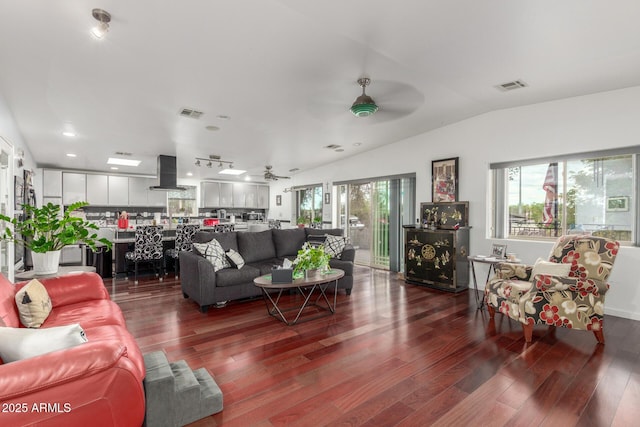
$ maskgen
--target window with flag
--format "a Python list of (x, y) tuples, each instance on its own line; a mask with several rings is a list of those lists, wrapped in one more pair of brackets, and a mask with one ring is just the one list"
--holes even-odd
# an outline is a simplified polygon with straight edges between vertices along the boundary
[(637, 244), (638, 213), (636, 208), (638, 197), (636, 163), (638, 154), (633, 149), (628, 153), (620, 153), (618, 149), (603, 152), (528, 161), (493, 164), (495, 200), (492, 237), (501, 238), (553, 239), (564, 234), (590, 234), (614, 238), (619, 241)]

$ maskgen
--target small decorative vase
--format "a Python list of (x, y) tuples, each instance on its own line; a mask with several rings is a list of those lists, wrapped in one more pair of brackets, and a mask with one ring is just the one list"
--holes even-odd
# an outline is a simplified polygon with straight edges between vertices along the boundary
[(305, 279), (308, 279), (313, 278), (319, 274), (319, 269), (307, 269), (309, 270), (304, 270), (304, 275)]
[(31, 252), (33, 264), (34, 273), (37, 275), (41, 275), (54, 274), (58, 272), (59, 263), (60, 255), (61, 251), (53, 251), (42, 253)]

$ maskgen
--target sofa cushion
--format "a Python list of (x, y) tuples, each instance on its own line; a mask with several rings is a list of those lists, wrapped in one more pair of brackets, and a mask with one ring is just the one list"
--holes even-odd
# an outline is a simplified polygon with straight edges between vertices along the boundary
[(15, 296), (15, 300), (19, 313), (21, 322), (25, 327), (32, 328), (39, 328), (48, 317), (52, 309), (51, 300), (44, 285), (36, 279), (33, 279), (25, 286), (18, 291)]
[(0, 328), (0, 358), (6, 363), (37, 356), (43, 354), (76, 346), (88, 342), (85, 333), (80, 324), (72, 324), (58, 327), (37, 329), (4, 327)]
[(241, 269), (230, 268), (222, 269), (216, 273), (216, 286), (220, 287), (224, 287), (244, 284), (253, 282), (254, 278), (258, 277), (260, 273), (258, 269), (245, 264)]
[(296, 228), (292, 229), (276, 229), (272, 230), (274, 243), (276, 250), (276, 256), (279, 258), (283, 258), (289, 256), (295, 257), (297, 255), (297, 251), (302, 247), (306, 239), (306, 234), (304, 228)]
[(241, 254), (236, 251), (232, 249), (231, 249), (227, 251), (226, 250), (226, 255), (227, 259), (231, 266), (231, 267), (239, 269), (243, 267), (245, 263), (245, 262)]
[(550, 275), (562, 277), (569, 277), (570, 269), (571, 271), (572, 264), (566, 263), (557, 263), (543, 260), (542, 258), (538, 258), (533, 268), (530, 278), (531, 281), (533, 281), (535, 275), (541, 274), (546, 275)]
[(343, 230), (339, 228), (331, 229), (321, 229), (305, 228), (306, 238), (307, 241), (315, 245), (323, 244), (326, 238), (326, 234), (337, 236), (343, 236)]
[(340, 258), (343, 251), (346, 245), (346, 239), (341, 236), (337, 236), (329, 234), (325, 234), (325, 241), (323, 244), (326, 253), (330, 255), (333, 258)]
[(213, 265), (214, 271), (218, 271), (222, 269), (232, 267), (227, 260), (225, 251), (220, 244), (216, 239), (212, 239), (209, 243), (193, 243), (194, 249), (199, 253)]
[(251, 263), (250, 266), (255, 268), (259, 271), (260, 275), (270, 274), (272, 269), (276, 265), (282, 265), (282, 260), (273, 258), (273, 259), (262, 260), (257, 262)]
[(192, 240), (193, 243), (207, 243), (215, 238), (220, 244), (225, 251), (232, 249), (238, 251), (237, 238), (237, 232), (218, 233), (206, 231), (200, 231), (195, 234)]
[(270, 229), (260, 232), (238, 232), (237, 236), (238, 246), (238, 250), (242, 255), (246, 263), (249, 263), (266, 259), (276, 258), (276, 251), (272, 236), (272, 230)]
[(122, 312), (116, 303), (110, 300), (92, 300), (54, 308), (42, 326), (50, 329), (50, 327), (79, 323), (85, 330), (92, 326), (109, 325), (125, 326), (125, 321)]

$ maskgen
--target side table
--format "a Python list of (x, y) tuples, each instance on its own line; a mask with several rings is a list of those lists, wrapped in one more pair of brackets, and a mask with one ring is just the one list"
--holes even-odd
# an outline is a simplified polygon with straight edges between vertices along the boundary
[(496, 264), (504, 262), (519, 262), (519, 260), (511, 261), (505, 258), (500, 259), (493, 257), (478, 255), (474, 256), (468, 256), (468, 260), (471, 267), (472, 275), (475, 291), (475, 297), (478, 310), (483, 310), (484, 306), (485, 298), (484, 292), (481, 301), (478, 296), (478, 285), (476, 275), (475, 267), (475, 263), (489, 264), (485, 285), (489, 281), (492, 270), (495, 272), (495, 268)]

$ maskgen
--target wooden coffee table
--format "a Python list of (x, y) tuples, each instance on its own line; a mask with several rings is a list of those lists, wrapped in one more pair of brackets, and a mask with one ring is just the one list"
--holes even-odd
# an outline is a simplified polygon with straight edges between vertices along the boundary
[[(254, 284), (262, 289), (268, 314), (280, 320), (287, 325), (294, 325), (300, 321), (307, 321), (334, 314), (335, 313), (337, 297), (337, 281), (345, 275), (344, 271), (340, 269), (331, 269), (327, 274), (318, 274), (312, 277), (295, 279), (290, 283), (277, 283), (275, 284), (271, 282), (271, 274), (264, 275), (254, 279)], [(281, 299), (283, 292), (291, 289), (297, 289), (300, 293), (304, 301), (300, 306), (296, 305), (288, 307), (282, 307)], [(301, 315), (305, 308), (309, 308), (314, 307), (325, 312), (321, 315), (300, 319)], [(334, 288), (333, 305), (325, 291), (333, 284)], [(293, 312), (297, 312), (292, 321), (288, 320), (284, 313)], [(311, 298), (315, 291), (317, 296), (312, 303)], [(272, 293), (268, 291), (277, 291)]]

